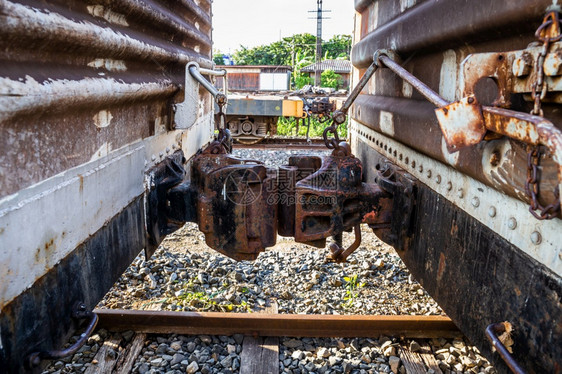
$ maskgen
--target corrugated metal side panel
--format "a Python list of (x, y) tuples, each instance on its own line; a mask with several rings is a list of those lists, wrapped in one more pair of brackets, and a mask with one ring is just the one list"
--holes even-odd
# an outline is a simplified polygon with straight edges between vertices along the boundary
[[(364, 29), (365, 24), (379, 20), (375, 29), (358, 40), (352, 50), (352, 61), (356, 69), (353, 76), (355, 80), (370, 63), (374, 52), (381, 47), (395, 49), (406, 63), (405, 68), (446, 99), (452, 101), (460, 99), (459, 84), (461, 63), (471, 53), (523, 49), (534, 40), (534, 30), (540, 25), (545, 9), (553, 3), (547, 0), (521, 1), (516, 0), (487, 2), (474, 6), (473, 2), (462, 0), (453, 0), (446, 2), (429, 0), (418, 4), (413, 1), (400, 17), (401, 1), (395, 1), (393, 6), (382, 7), (383, 2), (375, 2), (365, 8), (358, 19), (358, 28)], [(381, 112), (393, 113), (393, 132), (396, 139), (419, 151), (453, 166), (469, 175), (514, 197), (527, 201), (520, 176), (508, 173), (507, 183), (501, 183), (480, 160), (491, 151), (483, 147), (470, 147), (451, 155), (445, 149), (441, 133), (430, 103), (393, 73), (384, 69), (376, 73), (358, 101), (364, 103), (362, 112), (352, 110), (352, 114), (358, 121), (380, 130)], [(547, 104), (544, 109), (549, 112), (548, 117), (556, 124), (562, 123), (562, 116), (559, 111)], [(549, 180), (542, 188), (545, 201), (551, 200), (555, 181)], [(543, 173), (550, 175), (557, 172), (555, 164), (545, 159)], [(522, 148), (516, 144), (509, 146), (520, 153)], [(524, 157), (517, 159), (518, 166), (525, 163)], [(531, 109), (523, 105), (519, 110), (527, 112)], [(411, 125), (413, 118), (417, 123), (416, 127)], [(380, 23), (380, 19), (387, 19), (386, 23)], [(378, 15), (372, 18), (375, 9)], [(449, 19), (444, 25), (442, 19)]]
[(178, 91), (178, 85), (184, 82), (184, 66), (189, 61), (196, 61), (207, 67), (211, 66), (210, 57), (211, 49), (210, 0), (169, 2), (121, 0), (117, 1), (31, 1), (19, 2), (0, 0), (0, 9), (0, 148), (9, 151), (0, 153), (0, 198), (137, 140), (153, 135), (157, 124), (166, 124), (170, 119), (168, 102)]
[(188, 97), (196, 102), (197, 113), (187, 120), (194, 125), (184, 130), (174, 130), (173, 103), (184, 101), (183, 87), (198, 87), (186, 84), (186, 63), (194, 61), (207, 68), (211, 68), (211, 0), (146, 1), (128, 0), (12, 1), (0, 0), (0, 179), (0, 368), (9, 372), (23, 372), (24, 359), (30, 352), (60, 348), (74, 327), (70, 322), (70, 307), (81, 300), (91, 309), (145, 245), (144, 195), (147, 188), (147, 170), (181, 148), (188, 159), (210, 139), (213, 132), (211, 96), (203, 89)]
[(228, 89), (234, 91), (258, 91), (260, 88), (260, 73), (228, 73)]

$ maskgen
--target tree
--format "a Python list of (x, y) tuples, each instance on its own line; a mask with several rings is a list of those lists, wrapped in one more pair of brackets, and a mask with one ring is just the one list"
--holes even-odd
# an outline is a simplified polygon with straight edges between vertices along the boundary
[[(305, 59), (309, 59), (314, 61), (316, 46), (316, 36), (307, 33), (302, 34), (297, 34), (290, 37), (286, 37), (279, 41), (273, 43), (252, 48), (247, 48), (241, 45), (241, 49), (234, 52), (233, 57), (235, 64), (240, 65), (284, 65), (295, 66), (298, 61)], [(324, 59), (349, 58), (349, 54), (351, 47), (351, 36), (347, 35), (337, 35), (323, 43)]]
[(321, 86), (324, 87), (328, 87), (333, 88), (337, 90), (338, 89), (342, 86), (343, 82), (343, 78), (338, 74), (331, 70), (326, 70), (321, 73)]

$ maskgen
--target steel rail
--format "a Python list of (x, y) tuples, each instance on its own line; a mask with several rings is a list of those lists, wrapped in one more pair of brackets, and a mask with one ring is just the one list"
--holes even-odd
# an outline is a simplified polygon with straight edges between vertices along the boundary
[(233, 313), (152, 311), (97, 309), (93, 311), (99, 316), (99, 327), (112, 331), (123, 331), (132, 330), (137, 332), (166, 334), (171, 333), (191, 335), (207, 334), (214, 335), (226, 335), (241, 334), (257, 336), (333, 337), (376, 337), (383, 335), (417, 338), (457, 337), (463, 335), (447, 316), (418, 316), (402, 315), (394, 316), (372, 315), (309, 315), (287, 314)]

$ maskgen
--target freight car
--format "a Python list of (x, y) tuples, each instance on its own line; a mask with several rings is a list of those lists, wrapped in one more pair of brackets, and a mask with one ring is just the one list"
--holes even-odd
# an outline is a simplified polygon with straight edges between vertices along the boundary
[[(353, 153), (363, 161), (366, 181), (375, 182), (387, 166), (416, 180), (411, 189), (404, 190), (404, 209), (410, 211), (400, 230), (375, 229), (378, 236), (395, 247), (411, 272), (458, 326), (502, 372), (507, 371), (504, 361), (516, 373), (562, 373), (562, 229), (560, 202), (562, 167), (561, 63), (560, 2), (556, 0), (442, 1), (384, 1), (356, 0), (355, 41), (352, 53), (355, 81), (370, 80), (354, 102), (350, 132)], [(496, 335), (511, 330), (513, 356), (503, 348)]]
[[(0, 160), (0, 368), (8, 372), (38, 372), (46, 359), (72, 354), (94, 328), (98, 319), (92, 309), (142, 248), (148, 258), (164, 237), (188, 221), (196, 221), (210, 247), (237, 260), (250, 260), (275, 243), (278, 234), (321, 248), (332, 237), (330, 260), (343, 262), (361, 243), (359, 223), (368, 223), (380, 238), (394, 246), (417, 279), (501, 372), (560, 373), (562, 352), (562, 225), (560, 219), (561, 136), (560, 127), (560, 45), (559, 10), (550, 0), (448, 1), (386, 1), (356, 0), (356, 41), (352, 53), (355, 89), (323, 133), (332, 155), (322, 158), (305, 155), (292, 156), (288, 165), (274, 171), (258, 161), (237, 159), (230, 154), (231, 140), (223, 120), (213, 120), (214, 104), (223, 114), (227, 100), (208, 80), (219, 73), (211, 66), (211, 0), (171, 2), (0, 1), (0, 43), (3, 68), (0, 72)], [(339, 139), (337, 129), (350, 114), (350, 146)], [(57, 350), (80, 327), (87, 331), (67, 350)], [(513, 358), (495, 335), (511, 331)], [(343, 249), (341, 234), (353, 230), (356, 241)]]
[(277, 123), (280, 117), (293, 117), (298, 119), (307, 117), (307, 112), (303, 110), (304, 106), (303, 100), (297, 97), (278, 96), (266, 95), (230, 95), (228, 98), (228, 104), (225, 111), (226, 121), (226, 127), (230, 130), (232, 137), (241, 143), (248, 144), (253, 144), (260, 141), (269, 134), (273, 135), (277, 133)]

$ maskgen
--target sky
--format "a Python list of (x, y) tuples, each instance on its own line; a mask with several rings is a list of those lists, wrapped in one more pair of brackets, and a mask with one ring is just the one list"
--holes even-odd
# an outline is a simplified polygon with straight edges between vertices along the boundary
[[(212, 5), (213, 9), (213, 50), (218, 50), (224, 53), (232, 53), (242, 45), (249, 48), (270, 43), (295, 34), (306, 33), (316, 35), (316, 19), (308, 19), (316, 16), (317, 1), (313, 0), (214, 0)], [(323, 40), (327, 40), (338, 34), (345, 34), (352, 35), (353, 28), (354, 6), (354, 0), (323, 0), (323, 10), (331, 10), (331, 12), (325, 12), (323, 17), (331, 17), (323, 20)], [(315, 13), (308, 13), (311, 9)]]

